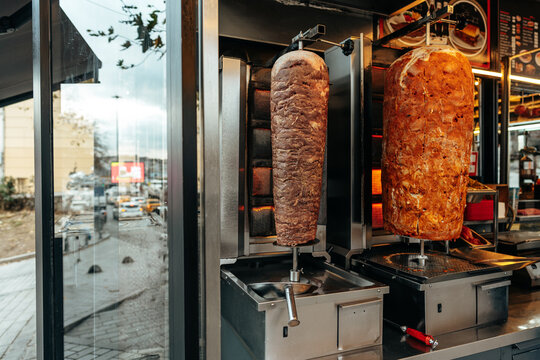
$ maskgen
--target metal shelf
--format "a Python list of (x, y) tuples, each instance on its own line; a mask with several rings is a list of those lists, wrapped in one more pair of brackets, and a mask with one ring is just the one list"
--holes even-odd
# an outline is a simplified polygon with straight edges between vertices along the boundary
[[(473, 221), (475, 220), (469, 221), (466, 220), (462, 223), (465, 225), (482, 225), (493, 224), (493, 220), (481, 220)], [(506, 223), (510, 221), (510, 218), (508, 217), (504, 218), (499, 218), (497, 222), (498, 223)]]
[(467, 194), (476, 195), (494, 195), (498, 192), (496, 190), (490, 189), (467, 189)]
[(540, 215), (533, 215), (529, 216), (517, 216), (516, 219), (516, 223), (520, 223), (535, 222), (540, 222)]

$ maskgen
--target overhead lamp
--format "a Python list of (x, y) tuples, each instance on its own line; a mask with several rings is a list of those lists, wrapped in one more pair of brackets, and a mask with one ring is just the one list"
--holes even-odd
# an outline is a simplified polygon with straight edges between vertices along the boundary
[(475, 74), (482, 75), (490, 77), (501, 78), (502, 76), (502, 74), (498, 72), (491, 71), (480, 69), (473, 68), (472, 71)]
[(533, 131), (540, 130), (540, 122), (536, 122), (534, 123), (523, 124), (515, 125), (510, 125), (508, 129), (508, 131)]
[[(501, 78), (503, 75), (499, 72), (491, 71), (480, 69), (471, 69), (474, 74), (497, 78)], [(531, 78), (517, 75), (510, 75), (510, 79), (516, 81), (524, 82), (533, 84), (540, 85), (540, 79)]]

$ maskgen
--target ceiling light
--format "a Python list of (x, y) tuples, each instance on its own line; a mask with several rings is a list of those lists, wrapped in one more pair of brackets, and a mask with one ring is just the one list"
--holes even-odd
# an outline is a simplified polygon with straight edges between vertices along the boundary
[[(513, 80), (523, 82), (540, 85), (540, 79), (531, 78), (517, 75), (510, 75), (511, 80)], [(491, 71), (480, 69), (471, 69), (474, 74), (482, 75), (490, 77), (501, 78), (502, 74), (498, 72)]]

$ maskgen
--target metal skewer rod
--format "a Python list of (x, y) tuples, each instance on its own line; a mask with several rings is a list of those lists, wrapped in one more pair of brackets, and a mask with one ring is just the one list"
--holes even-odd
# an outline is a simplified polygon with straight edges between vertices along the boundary
[(420, 243), (420, 254), (418, 257), (418, 262), (421, 267), (424, 267), (426, 264), (427, 257), (425, 254), (425, 240), (421, 239), (419, 239)]
[(290, 273), (289, 280), (292, 282), (299, 282), (300, 280), (300, 272), (298, 269), (298, 251), (299, 251), (298, 247), (294, 247), (292, 248), (293, 260), (293, 265), (291, 271), (290, 269)]
[(320, 38), (316, 40), (318, 41), (332, 45), (337, 46), (342, 48), (346, 46), (343, 44), (338, 43), (323, 39)]

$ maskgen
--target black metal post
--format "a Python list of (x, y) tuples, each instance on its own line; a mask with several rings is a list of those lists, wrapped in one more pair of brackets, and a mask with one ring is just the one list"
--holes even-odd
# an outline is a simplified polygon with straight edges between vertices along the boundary
[(500, 159), (500, 167), (499, 184), (508, 184), (508, 175), (509, 177), (508, 168), (509, 163), (508, 150), (508, 137), (509, 115), (510, 87), (510, 57), (504, 57), (501, 62), (502, 78), (501, 111)]
[(167, 32), (168, 36), (167, 51), (167, 108), (168, 148), (168, 212), (169, 280), (169, 342), (171, 359), (199, 359), (199, 309), (198, 305), (199, 285), (198, 263), (199, 255), (198, 230), (197, 173), (197, 110), (196, 103), (197, 75), (196, 38), (197, 0), (172, 0), (167, 2)]
[(63, 359), (63, 326), (62, 297), (57, 290), (62, 288), (62, 277), (55, 273), (55, 263), (62, 260), (55, 251), (54, 230), (54, 198), (53, 175), (53, 140), (52, 117), (52, 100), (51, 15), (51, 0), (32, 0), (33, 60), (34, 129), (35, 183), (36, 285), (36, 331), (37, 359)]
[(481, 106), (480, 117), (480, 153), (481, 175), (484, 183), (494, 184), (497, 183), (498, 159), (497, 160), (498, 138), (498, 79), (483, 78), (480, 93), (480, 102)]

